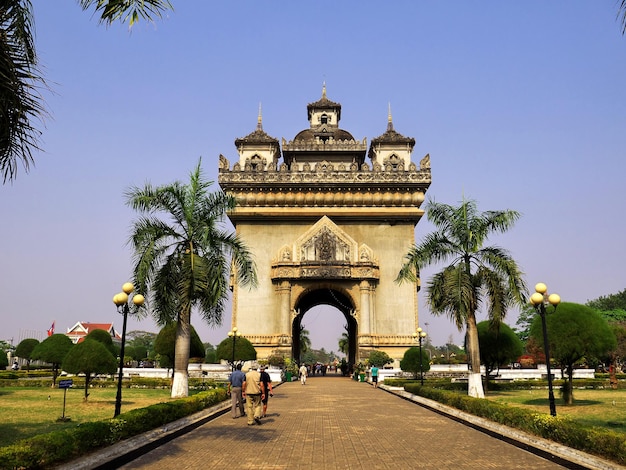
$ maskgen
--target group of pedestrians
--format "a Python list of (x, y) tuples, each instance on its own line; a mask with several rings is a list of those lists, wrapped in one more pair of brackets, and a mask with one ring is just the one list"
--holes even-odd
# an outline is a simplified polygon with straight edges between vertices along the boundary
[[(273, 396), (273, 391), (271, 379), (264, 365), (260, 369), (253, 367), (245, 374), (241, 371), (242, 367), (239, 363), (236, 368), (229, 377), (228, 384), (228, 392), (231, 397), (231, 414), (233, 419), (247, 415), (247, 425), (261, 424), (261, 418), (266, 417), (269, 397)], [(244, 399), (246, 404), (244, 410)]]

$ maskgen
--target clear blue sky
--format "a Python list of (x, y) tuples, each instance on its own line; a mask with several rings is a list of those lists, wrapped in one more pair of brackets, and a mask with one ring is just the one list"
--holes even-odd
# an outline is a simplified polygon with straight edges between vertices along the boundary
[[(318, 99), (325, 80), (329, 98), (342, 104), (342, 127), (367, 142), (385, 132), (389, 102), (397, 132), (416, 138), (414, 161), (431, 154), (433, 183), (427, 195), (440, 202), (456, 203), (464, 197), (478, 200), (480, 210), (516, 209), (524, 215), (512, 231), (491, 241), (510, 250), (525, 272), (529, 287), (542, 280), (566, 301), (581, 302), (624, 289), (626, 260), (623, 180), (626, 173), (626, 38), (620, 34), (616, 0), (437, 1), (357, 2), (220, 2), (172, 0), (176, 10), (154, 24), (139, 24), (129, 33), (126, 25), (100, 26), (90, 12), (82, 12), (75, 1), (34, 0), (38, 52), (54, 94), (43, 92), (52, 116), (43, 132), (43, 152), (35, 155), (36, 167), (28, 174), (21, 172), (14, 183), (0, 186), (0, 212), (2, 219), (0, 278), (1, 339), (18, 341), (35, 330), (43, 335), (54, 319), (58, 333), (81, 321), (112, 322), (121, 330), (121, 319), (110, 300), (131, 274), (131, 253), (126, 243), (133, 214), (124, 204), (123, 191), (131, 185), (162, 184), (185, 178), (201, 156), (206, 177), (217, 180), (217, 156), (222, 153), (233, 162), (237, 154), (233, 141), (255, 129), (259, 102), (263, 107), (263, 128), (273, 137), (290, 139), (307, 126), (306, 104)], [(343, 323), (339, 312), (315, 310), (303, 318), (316, 347), (336, 350)], [(420, 316), (435, 344), (463, 338), (448, 319), (431, 317), (421, 298)], [(210, 329), (196, 316), (191, 319), (204, 342), (219, 343), (230, 327), (230, 316), (219, 329)], [(152, 321), (131, 322), (129, 329), (158, 330)], [(416, 228), (417, 239), (432, 229), (424, 219)], [(510, 312), (508, 324), (514, 324), (518, 312)], [(435, 271), (424, 270), (424, 282)]]

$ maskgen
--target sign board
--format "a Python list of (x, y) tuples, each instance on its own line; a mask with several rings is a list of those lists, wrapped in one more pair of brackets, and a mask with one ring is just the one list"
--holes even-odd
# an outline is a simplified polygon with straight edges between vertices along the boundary
[(71, 388), (73, 384), (73, 380), (72, 379), (69, 379), (65, 380), (60, 380), (58, 384), (58, 386), (60, 389), (64, 389)]

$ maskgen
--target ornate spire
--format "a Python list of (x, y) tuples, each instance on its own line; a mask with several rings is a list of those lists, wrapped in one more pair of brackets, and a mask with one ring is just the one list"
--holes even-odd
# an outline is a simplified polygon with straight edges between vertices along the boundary
[(326, 84), (324, 80), (323, 84), (322, 93), (322, 99), (327, 99), (326, 92)]
[(262, 107), (260, 102), (259, 104), (259, 108), (257, 122), (257, 130), (261, 131), (263, 130), (262, 123)]
[(391, 109), (391, 106), (389, 102), (388, 105), (388, 121), (387, 130), (388, 132), (394, 130), (393, 125)]

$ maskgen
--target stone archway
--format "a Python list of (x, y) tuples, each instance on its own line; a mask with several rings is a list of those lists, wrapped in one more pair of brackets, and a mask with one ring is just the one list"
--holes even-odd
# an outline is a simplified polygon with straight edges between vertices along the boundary
[(300, 362), (300, 353), (299, 334), (303, 318), (311, 308), (321, 305), (328, 305), (337, 309), (343, 316), (346, 322), (349, 340), (347, 356), (348, 363), (355, 364), (357, 359), (358, 329), (358, 324), (354, 316), (355, 308), (350, 295), (330, 284), (320, 284), (306, 289), (296, 301), (294, 310), (295, 314), (292, 323), (292, 347), (291, 356)]
[[(395, 280), (405, 255), (414, 243), (414, 228), (425, 212), (420, 208), (431, 181), (430, 158), (427, 154), (418, 165), (410, 160), (416, 140), (395, 132), (389, 112), (386, 132), (372, 140), (368, 151), (366, 139), (356, 140), (350, 132), (340, 128), (341, 105), (328, 99), (324, 86), (321, 99), (307, 105), (309, 128), (298, 133), (293, 140), (280, 142), (264, 132), (260, 113), (256, 130), (244, 137), (235, 140), (239, 159), (231, 166), (227, 158), (220, 154), (218, 181), (223, 190), (237, 199), (237, 206), (228, 215), (238, 234), (254, 255), (260, 285), (252, 290), (240, 287), (233, 276), (233, 300), (232, 323), (255, 346), (259, 359), (275, 354), (292, 357), (298, 340), (293, 328), (300, 326), (302, 317), (313, 305), (328, 303), (340, 309), (351, 325), (351, 358), (356, 362), (365, 358), (373, 350), (382, 350), (398, 361), (413, 342), (412, 334), (418, 326), (418, 300), (419, 280), (414, 284), (397, 284)], [(347, 309), (336, 305), (326, 292), (342, 293)]]

